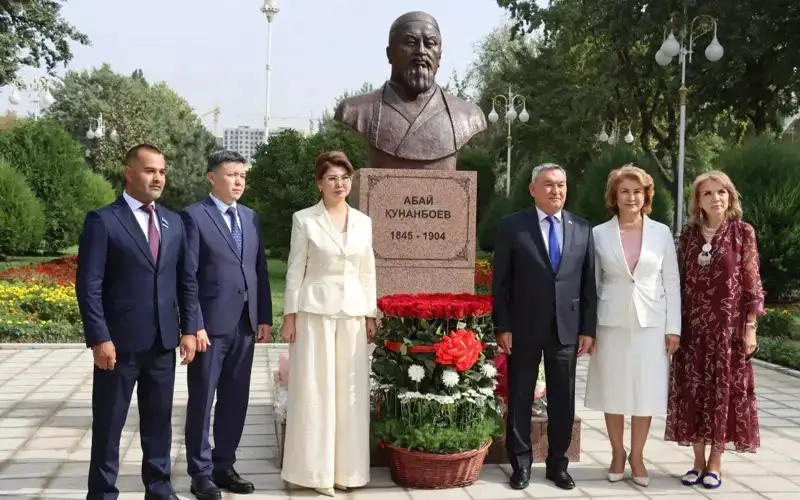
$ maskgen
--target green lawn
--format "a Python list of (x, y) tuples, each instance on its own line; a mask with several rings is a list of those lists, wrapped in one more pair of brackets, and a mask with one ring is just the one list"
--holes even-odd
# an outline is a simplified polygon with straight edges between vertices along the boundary
[[(285, 277), (286, 271), (286, 263), (280, 260), (274, 259), (268, 259), (268, 271), (270, 279), (271, 290), (273, 309), (273, 324), (276, 332), (282, 322), (284, 303)], [(274, 332), (273, 336), (278, 334)]]

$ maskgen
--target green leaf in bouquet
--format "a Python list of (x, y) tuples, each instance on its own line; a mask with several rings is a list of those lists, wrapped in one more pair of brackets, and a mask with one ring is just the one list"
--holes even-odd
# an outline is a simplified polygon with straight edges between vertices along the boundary
[(404, 356), (405, 355), (407, 354), (408, 349), (408, 345), (405, 343), (403, 343), (400, 347), (400, 354)]

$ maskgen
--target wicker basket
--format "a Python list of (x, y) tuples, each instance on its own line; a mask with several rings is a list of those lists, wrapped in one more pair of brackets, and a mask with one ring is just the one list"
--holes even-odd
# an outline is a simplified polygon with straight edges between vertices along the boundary
[(397, 447), (391, 444), (382, 444), (388, 459), (391, 476), (394, 482), (400, 486), (421, 489), (441, 489), (462, 487), (474, 484), (477, 480), (485, 459), (491, 441), (487, 441), (480, 449), (454, 454), (437, 454), (414, 451)]

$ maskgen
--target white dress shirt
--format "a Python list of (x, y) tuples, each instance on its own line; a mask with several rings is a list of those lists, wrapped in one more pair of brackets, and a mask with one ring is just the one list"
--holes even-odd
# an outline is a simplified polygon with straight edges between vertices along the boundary
[[(547, 219), (548, 215), (537, 207), (536, 209), (539, 220), (540, 228), (543, 238), (546, 250), (549, 252), (549, 241), (550, 223)], [(559, 253), (563, 253), (563, 247), (564, 233), (562, 212), (560, 210), (552, 216), (556, 224), (556, 233), (559, 246)]]
[(223, 202), (216, 197), (212, 194), (208, 194), (222, 214), (225, 222), (229, 230), (232, 228), (231, 223), (231, 218), (227, 211), (231, 206), (236, 210), (235, 214), (237, 221), (237, 225), (241, 231), (242, 227), (240, 217), (238, 213), (238, 209), (235, 200), (233, 204), (229, 205)]
[[(138, 224), (143, 232), (146, 240), (149, 244), (149, 220), (150, 214), (144, 208), (144, 204), (132, 197), (125, 191), (123, 191), (123, 197), (132, 211)], [(161, 226), (160, 220), (156, 219), (155, 224), (157, 231), (160, 236)], [(154, 213), (154, 217), (158, 217), (158, 212)], [(154, 207), (154, 202), (150, 204)]]

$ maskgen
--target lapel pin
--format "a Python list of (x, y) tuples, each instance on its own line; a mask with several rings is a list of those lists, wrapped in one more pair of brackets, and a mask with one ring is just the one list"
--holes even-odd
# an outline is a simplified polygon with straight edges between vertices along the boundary
[(164, 217), (161, 218), (161, 223), (163, 227), (167, 229), (169, 228), (169, 224), (168, 223)]

